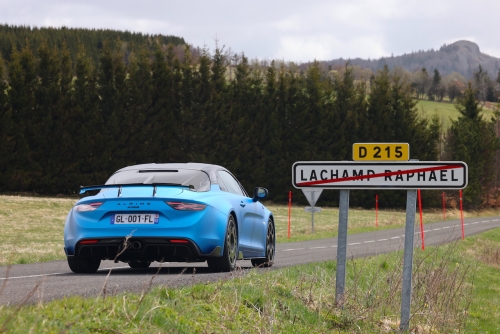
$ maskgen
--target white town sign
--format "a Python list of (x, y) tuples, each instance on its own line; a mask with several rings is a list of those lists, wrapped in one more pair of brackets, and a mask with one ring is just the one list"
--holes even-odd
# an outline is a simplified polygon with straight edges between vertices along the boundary
[(425, 161), (391, 162), (335, 162), (305, 161), (293, 163), (292, 172), (292, 180), (293, 186), (300, 189), (307, 188), (332, 189), (464, 189), (467, 185), (468, 176), (467, 165), (463, 162)]

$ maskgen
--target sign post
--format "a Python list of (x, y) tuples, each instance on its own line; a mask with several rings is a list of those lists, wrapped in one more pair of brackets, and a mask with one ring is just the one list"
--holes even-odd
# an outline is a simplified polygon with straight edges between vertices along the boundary
[(311, 206), (305, 208), (306, 213), (307, 212), (311, 212), (312, 217), (311, 218), (312, 222), (311, 223), (311, 228), (313, 234), (314, 232), (314, 212), (320, 212), (322, 208), (315, 208), (315, 205), (321, 194), (323, 190), (324, 189), (302, 189), (303, 192), (306, 198)]
[(345, 285), (346, 266), (347, 248), (348, 215), (349, 201), (349, 190), (340, 190), (339, 209), (338, 243), (337, 252), (337, 260), (336, 281), (336, 285), (335, 304), (339, 305), (343, 304)]
[[(398, 161), (408, 159), (409, 155), (409, 145), (385, 143), (386, 144), (355, 144), (353, 148), (354, 160), (371, 160), (366, 162), (354, 161), (329, 162), (321, 161), (295, 162), (292, 167), (292, 183), (295, 188), (302, 189), (305, 195), (315, 190), (332, 189), (340, 189), (338, 247), (337, 251), (336, 294), (335, 300), (337, 305), (342, 305), (344, 296), (346, 267), (347, 231), (349, 199), (349, 189), (394, 189), (407, 190), (407, 201), (405, 235), (405, 243), (400, 330), (408, 330), (410, 317), (412, 270), (417, 189), (462, 189), (467, 186), (468, 176), (468, 168), (464, 162), (422, 161)], [(399, 160), (388, 162), (384, 160)], [(310, 202), (313, 210), (314, 205)]]
[(410, 311), (412, 287), (412, 275), (414, 243), (414, 238), (416, 206), (416, 200), (417, 190), (407, 190), (406, 218), (404, 248), (403, 278), (402, 287), (401, 316), (400, 330), (405, 331), (409, 330)]

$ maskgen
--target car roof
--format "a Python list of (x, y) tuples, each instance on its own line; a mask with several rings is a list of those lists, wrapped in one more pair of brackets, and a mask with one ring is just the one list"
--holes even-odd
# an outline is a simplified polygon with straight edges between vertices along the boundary
[(122, 168), (118, 170), (113, 174), (120, 172), (136, 170), (157, 170), (177, 168), (178, 169), (184, 169), (197, 170), (202, 171), (208, 174), (210, 179), (211, 183), (215, 184), (219, 182), (217, 182), (217, 177), (215, 173), (219, 170), (225, 170), (229, 172), (226, 168), (218, 165), (199, 163), (194, 163), (191, 162), (187, 163), (152, 163), (135, 165)]

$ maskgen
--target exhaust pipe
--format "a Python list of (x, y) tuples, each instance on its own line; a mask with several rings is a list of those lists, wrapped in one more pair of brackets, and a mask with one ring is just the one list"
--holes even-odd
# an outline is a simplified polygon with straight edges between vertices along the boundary
[(141, 244), (139, 241), (134, 241), (131, 243), (131, 247), (135, 250), (136, 250), (140, 249), (142, 245)]

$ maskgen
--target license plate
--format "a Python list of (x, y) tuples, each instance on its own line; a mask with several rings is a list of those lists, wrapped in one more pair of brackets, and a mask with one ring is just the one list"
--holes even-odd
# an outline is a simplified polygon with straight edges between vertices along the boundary
[(111, 224), (158, 224), (159, 220), (159, 214), (116, 214), (112, 216), (111, 217)]

